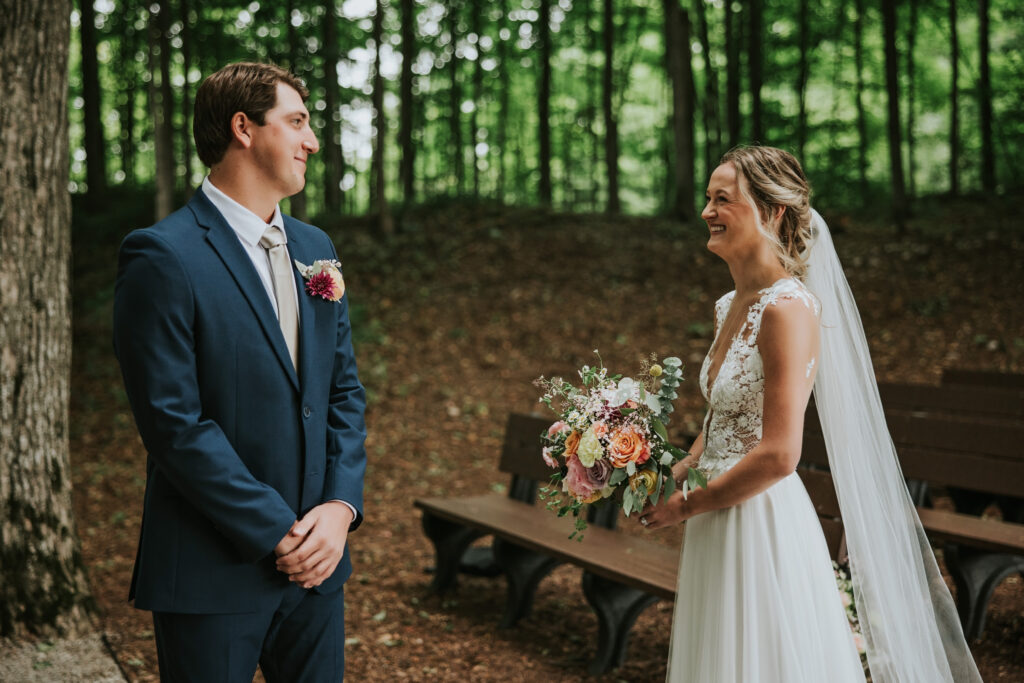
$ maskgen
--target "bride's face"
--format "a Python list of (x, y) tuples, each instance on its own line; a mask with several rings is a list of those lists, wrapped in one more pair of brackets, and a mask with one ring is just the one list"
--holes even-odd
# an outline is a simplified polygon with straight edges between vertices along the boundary
[(706, 221), (710, 234), (707, 248), (724, 259), (756, 249), (764, 239), (758, 230), (754, 210), (741, 192), (741, 177), (732, 163), (728, 162), (717, 167), (711, 176), (706, 193), (707, 202), (701, 214), (702, 219)]

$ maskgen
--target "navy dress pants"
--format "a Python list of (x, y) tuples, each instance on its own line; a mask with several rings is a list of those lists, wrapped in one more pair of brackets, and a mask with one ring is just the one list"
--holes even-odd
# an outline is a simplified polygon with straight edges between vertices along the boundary
[(290, 584), (278, 605), (265, 611), (237, 614), (184, 614), (157, 612), (153, 613), (161, 681), (169, 683), (252, 683), (258, 663), (268, 683), (335, 683), (344, 680), (344, 589), (326, 596)]

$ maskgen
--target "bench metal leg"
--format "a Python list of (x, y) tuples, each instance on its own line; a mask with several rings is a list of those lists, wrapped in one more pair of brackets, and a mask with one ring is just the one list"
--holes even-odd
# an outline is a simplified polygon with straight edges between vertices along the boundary
[(658, 598), (639, 590), (585, 571), (582, 578), (582, 583), (585, 596), (597, 615), (599, 632), (598, 637), (597, 655), (588, 668), (590, 675), (601, 675), (621, 665), (625, 660), (629, 633), (639, 615), (648, 607), (658, 601)]
[(956, 596), (957, 606), (965, 636), (969, 641), (979, 639), (983, 632), (988, 604), (995, 588), (1008, 576), (1015, 573), (1024, 572), (1024, 556), (980, 551), (951, 545), (946, 547), (944, 554), (945, 561), (956, 586)]
[(436, 564), (434, 576), (430, 588), (433, 593), (442, 594), (453, 588), (456, 583), (460, 562), (470, 544), (485, 534), (460, 524), (446, 520), (425, 512), (422, 519), (423, 530), (435, 547)]
[(521, 619), (529, 615), (537, 588), (541, 580), (560, 564), (559, 560), (524, 548), (496, 537), (493, 544), (494, 559), (507, 577), (507, 597), (505, 610), (499, 625), (501, 629), (511, 628)]

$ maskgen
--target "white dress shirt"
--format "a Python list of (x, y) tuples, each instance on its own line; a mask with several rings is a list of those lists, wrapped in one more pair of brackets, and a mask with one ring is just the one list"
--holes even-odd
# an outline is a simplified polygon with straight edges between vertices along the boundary
[[(259, 276), (274, 310), (275, 316), (279, 315), (268, 252), (259, 244), (263, 234), (269, 225), (273, 225), (281, 229), (287, 250), (287, 238), (279, 205), (275, 205), (274, 214), (269, 224), (260, 217), (228, 196), (214, 185), (207, 175), (202, 184), (202, 191), (220, 213), (235, 233), (250, 259)], [(294, 277), (288, 279), (292, 284), (293, 294), (296, 298), (296, 312), (299, 313), (298, 294), (294, 286)], [(358, 516), (354, 506), (345, 501), (340, 501), (352, 511), (353, 519)], [(289, 253), (289, 262), (293, 261)]]

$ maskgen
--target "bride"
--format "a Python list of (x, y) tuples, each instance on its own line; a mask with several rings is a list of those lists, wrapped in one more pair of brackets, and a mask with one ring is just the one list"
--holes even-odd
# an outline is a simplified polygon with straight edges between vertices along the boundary
[(709, 406), (702, 432), (674, 474), (681, 478), (695, 465), (708, 475), (708, 488), (673, 495), (665, 504), (645, 508), (639, 520), (648, 530), (687, 521), (669, 654), (668, 680), (707, 683), (806, 683), (864, 681), (865, 677), (840, 598), (825, 539), (813, 506), (795, 470), (800, 456), (804, 414), (813, 388), (844, 522), (856, 600), (873, 683), (981, 681), (963, 636), (956, 612), (903, 482), (885, 422), (858, 313), (825, 224), (809, 203), (810, 188), (798, 161), (786, 151), (756, 145), (728, 151), (710, 178), (703, 217), (711, 231), (707, 247), (727, 262), (736, 287), (715, 305), (715, 337), (700, 373), (700, 386)]

